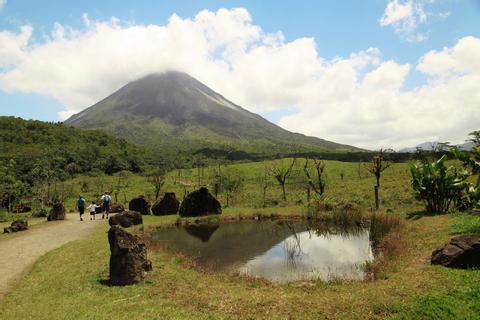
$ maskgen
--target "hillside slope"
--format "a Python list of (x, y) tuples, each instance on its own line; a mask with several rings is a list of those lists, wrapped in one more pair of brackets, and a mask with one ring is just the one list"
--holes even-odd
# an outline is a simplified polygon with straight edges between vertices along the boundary
[(257, 115), (233, 103), (195, 79), (184, 73), (173, 71), (159, 74), (152, 74), (128, 84), (101, 101), (66, 120), (64, 124), (85, 128), (101, 128), (128, 140), (145, 146), (162, 148), (166, 152), (175, 153), (181, 151), (196, 152), (222, 150), (238, 151), (257, 154), (289, 153), (294, 150), (320, 152), (359, 150), (354, 147), (339, 144), (325, 140), (287, 131)]
[(115, 138), (99, 130), (82, 130), (59, 123), (50, 123), (33, 120), (25, 120), (20, 118), (0, 116), (0, 161), (15, 160), (20, 175), (25, 175), (26, 179), (32, 179), (32, 170), (36, 167), (42, 170), (43, 174), (48, 174), (47, 170), (53, 172), (58, 178), (90, 171), (94, 169), (109, 173), (117, 172), (122, 170), (139, 171), (145, 157), (146, 152), (145, 148), (131, 144), (123, 139)]

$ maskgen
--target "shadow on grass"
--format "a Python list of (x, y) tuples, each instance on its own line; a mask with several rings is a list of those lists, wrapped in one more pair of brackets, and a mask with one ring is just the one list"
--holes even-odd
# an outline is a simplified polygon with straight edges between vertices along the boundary
[(110, 286), (108, 287), (112, 286), (110, 282), (110, 279), (100, 279), (98, 280), (97, 281), (97, 282), (104, 286)]
[(437, 213), (425, 211), (413, 211), (415, 212), (410, 212), (406, 215), (408, 220), (416, 220), (420, 219), (424, 217), (430, 217), (440, 215), (444, 215), (447, 213)]

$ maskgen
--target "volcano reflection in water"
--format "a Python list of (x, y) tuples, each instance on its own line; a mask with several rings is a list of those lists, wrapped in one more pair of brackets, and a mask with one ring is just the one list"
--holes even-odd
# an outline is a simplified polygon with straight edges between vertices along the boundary
[(363, 280), (366, 275), (363, 267), (365, 263), (373, 261), (373, 256), (368, 229), (341, 230), (322, 226), (314, 226), (299, 222), (271, 222), (244, 221), (217, 225), (202, 225), (166, 229), (158, 228), (152, 235), (152, 240), (171, 250), (178, 251), (195, 258), (199, 264), (205, 267), (220, 271), (232, 272), (255, 277), (261, 277), (276, 282), (285, 282), (299, 280), (320, 279), (325, 281), (338, 280)]

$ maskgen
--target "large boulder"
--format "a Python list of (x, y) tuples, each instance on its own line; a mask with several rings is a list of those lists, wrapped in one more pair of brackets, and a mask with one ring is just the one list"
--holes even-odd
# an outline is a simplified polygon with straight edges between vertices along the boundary
[(139, 212), (133, 211), (125, 211), (120, 213), (119, 213), (110, 217), (109, 220), (109, 225), (111, 226), (115, 225), (119, 225), (125, 228), (127, 228), (133, 225), (143, 224), (143, 219), (141, 214)]
[(466, 268), (476, 268), (480, 267), (480, 235), (466, 235), (462, 236), (458, 236), (451, 239), (449, 243), (433, 251), (431, 261), (432, 264), (441, 265), (448, 267), (465, 269)]
[(20, 220), (14, 220), (9, 227), (4, 228), (4, 233), (10, 233), (27, 230), (28, 228), (28, 221)]
[(48, 216), (47, 217), (47, 221), (62, 220), (64, 220), (66, 216), (65, 213), (66, 213), (63, 204), (59, 203), (55, 203), (57, 204), (54, 204)]
[(112, 213), (120, 213), (124, 211), (125, 211), (125, 210), (124, 206), (118, 203), (114, 203), (110, 208), (109, 212)]
[(139, 212), (143, 215), (147, 215), (150, 214), (150, 203), (146, 200), (144, 196), (139, 196), (139, 197), (132, 199), (129, 203), (129, 210), (131, 210)]
[(152, 213), (157, 216), (166, 215), (170, 215), (175, 214), (177, 213), (179, 209), (180, 203), (176, 198), (176, 196), (174, 192), (168, 192), (170, 193), (165, 193), (163, 198), (152, 206)]
[(146, 245), (138, 236), (130, 234), (119, 226), (113, 225), (108, 232), (108, 238), (111, 252), (109, 268), (110, 272), (110, 276), (109, 285), (120, 286), (135, 284), (143, 281), (146, 271), (152, 270), (152, 264), (147, 258)]
[(188, 194), (182, 203), (179, 210), (180, 216), (184, 217), (205, 216), (205, 215), (220, 214), (222, 213), (221, 206), (218, 200), (210, 194), (207, 188), (203, 187), (198, 190), (192, 192)]

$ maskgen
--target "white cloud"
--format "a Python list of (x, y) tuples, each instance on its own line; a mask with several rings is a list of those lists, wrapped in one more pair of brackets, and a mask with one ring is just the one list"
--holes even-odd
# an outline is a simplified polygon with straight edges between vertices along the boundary
[(3, 7), (6, 5), (7, 1), (8, 0), (0, 0), (0, 11), (2, 11)]
[(421, 25), (427, 23), (428, 17), (436, 17), (440, 19), (446, 19), (450, 14), (450, 12), (427, 12), (425, 8), (428, 5), (433, 5), (436, 0), (388, 0), (388, 3), (379, 22), (382, 27), (390, 26), (393, 27), (394, 31), (406, 40), (410, 42), (420, 42), (426, 40), (429, 36), (424, 32), (417, 31)]
[[(472, 129), (478, 129), (480, 100), (479, 39), (472, 37), (463, 38), (453, 47), (427, 53), (419, 61), (417, 66), (382, 60), (380, 49), (373, 48), (330, 60), (319, 57), (314, 39), (305, 37), (286, 42), (281, 32), (265, 33), (259, 26), (254, 24), (250, 15), (245, 9), (221, 9), (216, 12), (202, 11), (189, 20), (173, 15), (166, 25), (141, 25), (125, 24), (114, 18), (107, 21), (96, 21), (83, 14), (84, 28), (78, 30), (56, 23), (44, 43), (31, 43), (31, 26), (24, 26), (18, 33), (0, 32), (0, 89), (11, 92), (35, 92), (53, 97), (66, 107), (60, 117), (65, 118), (93, 104), (128, 82), (149, 73), (175, 69), (187, 72), (233, 101), (255, 112), (295, 108), (299, 112), (282, 118), (279, 123), (288, 129), (340, 142), (371, 148), (404, 146), (445, 137), (460, 142)], [(427, 84), (410, 90), (403, 89), (403, 84), (411, 69), (424, 73), (430, 78)]]

